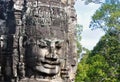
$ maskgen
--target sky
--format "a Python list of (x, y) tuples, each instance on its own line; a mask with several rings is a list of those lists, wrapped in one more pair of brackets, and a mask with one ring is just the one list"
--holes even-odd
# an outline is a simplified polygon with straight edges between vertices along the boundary
[(83, 45), (82, 46), (90, 50), (92, 50), (101, 37), (102, 36), (104, 35), (104, 31), (101, 29), (91, 30), (89, 27), (89, 23), (90, 25), (91, 18), (95, 12), (100, 6), (100, 4), (97, 4), (91, 3), (87, 5), (85, 5), (83, 1), (79, 0), (77, 0), (75, 4), (75, 7), (77, 15), (77, 23), (83, 26), (83, 31), (81, 35), (82, 36), (82, 40), (79, 42)]

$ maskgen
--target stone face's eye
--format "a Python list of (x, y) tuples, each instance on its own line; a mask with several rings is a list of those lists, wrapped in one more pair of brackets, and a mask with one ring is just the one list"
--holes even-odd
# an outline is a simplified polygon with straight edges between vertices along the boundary
[(46, 48), (48, 46), (44, 45), (40, 45), (39, 43), (39, 47), (42, 48)]
[(61, 49), (62, 46), (60, 42), (58, 40), (55, 44), (56, 49)]
[(47, 48), (47, 47), (46, 43), (42, 42), (41, 42), (38, 44), (40, 48)]
[(56, 46), (56, 49), (61, 49), (61, 46), (57, 45), (59, 46)]
[(50, 41), (46, 41), (46, 45), (49, 46), (51, 45), (51, 42)]

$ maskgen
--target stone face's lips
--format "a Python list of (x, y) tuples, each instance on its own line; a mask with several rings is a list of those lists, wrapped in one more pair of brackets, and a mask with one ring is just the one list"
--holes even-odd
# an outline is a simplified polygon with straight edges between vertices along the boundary
[(46, 64), (55, 65), (60, 65), (60, 60), (58, 59), (54, 61), (53, 59), (53, 62), (51, 58), (51, 60), (42, 58), (40, 59), (42, 64)]
[(41, 64), (44, 68), (49, 69), (56, 69), (56, 66), (60, 66), (60, 60), (58, 59), (55, 60), (51, 58), (52, 59), (40, 58), (38, 64), (37, 62), (37, 66), (41, 66)]
[(45, 68), (54, 69), (56, 68), (56, 65), (45, 64), (43, 65)]
[(39, 58), (37, 63), (36, 70), (47, 74), (57, 74), (59, 72), (60, 62), (59, 58), (53, 59), (55, 58)]
[(52, 75), (50, 74), (54, 75), (58, 73), (59, 71), (59, 66), (53, 66), (49, 65), (51, 66), (47, 65), (42, 65), (40, 66), (36, 66), (36, 70), (39, 72), (46, 73), (44, 74), (49, 74)]

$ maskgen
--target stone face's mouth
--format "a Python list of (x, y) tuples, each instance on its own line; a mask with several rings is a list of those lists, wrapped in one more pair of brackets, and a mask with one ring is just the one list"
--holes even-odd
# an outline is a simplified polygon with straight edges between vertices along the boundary
[(51, 69), (55, 69), (57, 67), (55, 66), (60, 66), (60, 60), (58, 59), (55, 60), (51, 58), (52, 59), (41, 58), (40, 61), (41, 62), (36, 65), (38, 66), (42, 65), (44, 68)]
[(59, 59), (49, 58), (40, 58), (37, 63), (36, 69), (34, 70), (36, 70), (43, 73), (48, 74), (49, 74), (52, 75), (50, 74), (54, 75), (58, 73), (60, 69), (59, 70), (60, 66), (60, 60)]
[(44, 67), (50, 69), (55, 69), (56, 67), (56, 65), (44, 64), (43, 65)]

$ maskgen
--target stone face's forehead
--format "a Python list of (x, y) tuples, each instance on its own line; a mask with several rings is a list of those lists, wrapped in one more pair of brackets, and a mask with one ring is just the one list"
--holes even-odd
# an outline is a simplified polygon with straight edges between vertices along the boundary
[[(65, 40), (66, 39), (66, 35), (68, 34), (64, 30), (62, 30), (63, 28), (60, 27), (53, 28), (52, 26), (50, 29), (49, 27), (44, 27), (42, 28), (42, 27), (35, 28), (34, 26), (32, 29), (31, 27), (28, 27), (28, 29), (31, 28), (30, 31), (26, 31), (28, 35), (28, 34), (30, 35), (37, 38), (36, 39), (44, 39), (44, 40), (46, 39), (46, 40), (48, 40), (48, 41), (52, 41), (52, 40), (57, 41), (58, 39), (60, 42), (61, 40)], [(47, 39), (46, 39), (47, 38)]]

